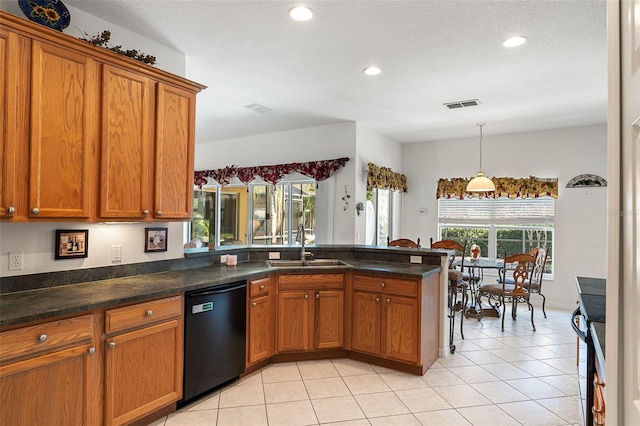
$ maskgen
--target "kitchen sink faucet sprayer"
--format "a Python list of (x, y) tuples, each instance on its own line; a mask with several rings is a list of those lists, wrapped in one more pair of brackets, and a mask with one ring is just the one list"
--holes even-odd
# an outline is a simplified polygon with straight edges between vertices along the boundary
[(300, 224), (298, 227), (298, 236), (300, 239), (301, 247), (301, 251), (300, 260), (302, 261), (306, 260), (307, 255), (308, 256), (313, 256), (313, 254), (309, 252), (306, 252), (305, 247), (305, 231), (304, 224)]

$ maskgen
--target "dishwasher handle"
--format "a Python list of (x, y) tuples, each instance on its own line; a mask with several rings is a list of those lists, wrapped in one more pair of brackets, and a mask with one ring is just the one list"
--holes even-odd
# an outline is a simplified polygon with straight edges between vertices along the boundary
[(246, 282), (242, 282), (240, 283), (232, 283), (232, 284), (209, 288), (202, 290), (189, 292), (185, 293), (188, 298), (205, 296), (219, 294), (243, 288), (246, 288)]

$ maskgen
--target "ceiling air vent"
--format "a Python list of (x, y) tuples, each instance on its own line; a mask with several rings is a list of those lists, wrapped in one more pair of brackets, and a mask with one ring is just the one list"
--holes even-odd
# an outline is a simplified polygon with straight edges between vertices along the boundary
[(271, 109), (265, 106), (256, 103), (252, 103), (254, 104), (247, 105), (244, 107), (251, 110), (255, 112), (261, 113), (265, 113), (266, 112), (271, 111)]
[(477, 106), (481, 103), (476, 99), (471, 99), (473, 100), (468, 100), (452, 102), (443, 104), (449, 109), (456, 109), (470, 107)]

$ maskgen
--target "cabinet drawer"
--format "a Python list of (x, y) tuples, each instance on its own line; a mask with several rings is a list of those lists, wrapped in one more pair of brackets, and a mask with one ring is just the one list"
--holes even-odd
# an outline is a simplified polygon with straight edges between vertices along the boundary
[(166, 319), (178, 317), (182, 315), (182, 296), (175, 296), (169, 298), (161, 299), (106, 311), (105, 316), (105, 332), (108, 334), (125, 330), (153, 324)]
[(353, 278), (353, 289), (375, 292), (379, 292), (387, 294), (392, 294), (416, 297), (418, 293), (417, 285), (417, 281), (400, 279), (395, 278), (355, 275)]
[(343, 288), (344, 284), (344, 274), (337, 273), (335, 274), (292, 274), (280, 275), (278, 278), (278, 287), (281, 290), (296, 289), (312, 289), (319, 290), (331, 288)]
[(84, 316), (54, 321), (4, 332), (0, 334), (0, 362), (4, 363), (7, 360), (18, 357), (22, 355), (30, 355), (50, 351), (67, 346), (84, 342), (90, 342), (94, 333), (94, 326), (93, 315), (84, 315)]
[(260, 296), (268, 294), (270, 292), (272, 284), (271, 278), (265, 278), (261, 279), (253, 280), (249, 282), (249, 296), (252, 297)]

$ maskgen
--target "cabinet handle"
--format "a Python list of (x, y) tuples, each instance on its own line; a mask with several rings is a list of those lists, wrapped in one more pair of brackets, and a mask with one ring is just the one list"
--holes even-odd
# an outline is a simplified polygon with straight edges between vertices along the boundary
[(260, 285), (259, 288), (261, 291), (265, 289), (265, 286), (264, 285)]
[(390, 304), (391, 301), (390, 298), (387, 298), (386, 301), (387, 304)]
[(39, 214), (40, 211), (39, 208), (33, 208), (32, 210), (32, 214), (36, 215)]
[(320, 294), (318, 293), (316, 293), (315, 298), (318, 299), (320, 298)]
[(15, 212), (15, 207), (13, 206), (8, 206), (6, 210), (8, 216), (9, 215), (13, 215)]
[(47, 339), (48, 338), (47, 334), (43, 334), (39, 336), (38, 339), (39, 342), (44, 343)]
[(149, 317), (153, 315), (153, 311), (151, 310), (147, 310), (145, 314), (148, 318)]
[(385, 288), (385, 284), (383, 281), (381, 284), (381, 288)]
[(307, 295), (306, 293), (304, 296), (304, 299), (308, 299), (309, 297), (308, 293)]
[(257, 303), (256, 302), (252, 302), (251, 306), (252, 304), (252, 307), (256, 307), (257, 305)]
[(378, 297), (376, 297), (375, 300), (376, 303), (379, 303), (380, 302), (380, 298)]
[(163, 211), (159, 210), (156, 212), (156, 216), (162, 216), (162, 212)]
[(89, 355), (93, 355), (95, 353), (96, 349), (93, 347), (92, 347), (88, 349), (88, 353)]
[(143, 213), (144, 216), (150, 215), (148, 214), (150, 213), (149, 210), (144, 210)]
[(111, 349), (115, 348), (116, 344), (115, 342), (110, 342), (108, 345), (109, 348)]

